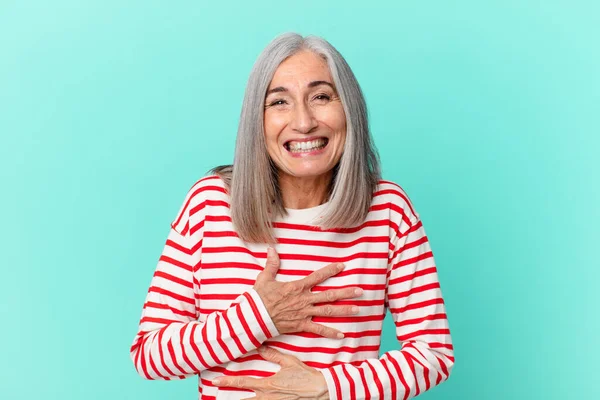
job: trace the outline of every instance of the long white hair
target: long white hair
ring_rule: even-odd
[[[262,51],[253,67],[247,84],[240,117],[233,165],[220,166],[213,169],[226,183],[231,199],[230,209],[233,223],[240,238],[248,242],[263,243],[276,243],[271,224],[275,215],[286,215],[278,183],[278,171],[268,154],[264,134],[264,103],[267,90],[278,66],[286,59],[302,50],[312,51],[324,59],[329,68],[346,116],[346,141],[340,161],[334,168],[327,207],[323,212],[319,227],[323,229],[350,227],[361,224],[366,218],[375,188],[380,178],[379,158],[369,130],[366,103],[359,85],[351,69],[340,53],[325,39],[315,36],[304,37],[295,33],[286,33],[277,37]]]

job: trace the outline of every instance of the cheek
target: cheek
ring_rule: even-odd
[[[342,111],[335,114],[332,118],[330,122],[330,128],[334,131],[336,136],[336,140],[338,144],[336,151],[340,157],[343,152],[345,147],[346,137],[346,131],[347,131],[345,114]]]
[[[340,134],[345,136],[346,126],[346,120],[342,105],[338,103],[330,104],[330,107],[323,109],[320,118],[335,134]]]
[[[264,117],[264,125],[265,135],[268,140],[276,140],[283,127],[285,126],[285,122],[281,115],[269,113],[266,113]]]

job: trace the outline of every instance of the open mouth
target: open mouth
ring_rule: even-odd
[[[318,138],[313,140],[307,141],[289,141],[284,143],[284,147],[291,153],[306,153],[319,150],[325,148],[328,143],[328,138]]]

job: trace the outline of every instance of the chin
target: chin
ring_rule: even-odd
[[[321,168],[319,169],[290,169],[284,173],[297,178],[316,178],[327,174],[333,171],[333,168],[327,169]]]

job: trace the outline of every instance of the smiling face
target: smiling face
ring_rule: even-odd
[[[290,57],[279,65],[268,88],[265,101],[264,122],[265,139],[268,153],[280,172],[280,179],[306,179],[323,178],[328,182],[334,167],[339,161],[342,155],[346,136],[346,119],[342,104],[334,85],[329,68],[325,60],[311,51],[302,51]]]

